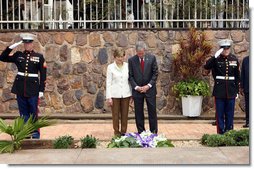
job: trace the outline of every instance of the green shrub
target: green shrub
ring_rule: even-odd
[[[62,136],[58,137],[55,141],[54,139],[53,146],[56,150],[57,149],[66,149],[71,148],[71,147],[74,143],[74,138],[71,136],[65,135],[67,136]]]
[[[98,139],[97,139],[91,135],[92,136],[87,135],[86,137],[81,138],[80,142],[81,140],[81,148],[96,148],[96,147],[98,143]]]
[[[232,138],[234,141],[235,146],[248,146],[249,144],[249,130],[247,129],[243,129],[238,131],[235,130],[231,130],[225,133],[225,136],[228,137]]]
[[[207,143],[207,139],[209,136],[209,134],[204,134],[201,139],[201,143],[202,145],[206,145]]]
[[[223,135],[215,134],[214,135],[210,135],[207,139],[206,142],[208,146],[212,147],[225,146],[225,140]]]
[[[201,144],[206,145],[211,147],[224,146],[248,146],[249,144],[249,131],[248,129],[245,129],[237,131],[235,130],[231,130],[222,135],[216,134],[211,135],[205,134],[202,136],[201,140]]]

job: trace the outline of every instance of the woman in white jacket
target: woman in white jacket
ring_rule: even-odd
[[[128,63],[124,62],[124,56],[125,54],[117,49],[115,49],[114,51],[113,49],[114,62],[107,67],[106,88],[106,97],[108,105],[111,106],[113,123],[114,135],[118,136],[123,135],[126,133],[127,129],[128,113],[129,109],[129,104],[131,96],[131,88],[128,79]],[[121,128],[119,128],[119,118],[121,122]]]

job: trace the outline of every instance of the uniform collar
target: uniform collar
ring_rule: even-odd
[[[33,50],[29,51],[25,50],[24,53],[26,54],[30,54],[35,52]]]
[[[230,57],[231,55],[231,53],[228,53],[230,54],[226,56],[221,54],[221,57],[224,59],[226,59]]]

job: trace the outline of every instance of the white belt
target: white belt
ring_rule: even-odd
[[[235,80],[235,77],[231,76],[216,76],[216,79],[229,80]]]
[[[34,74],[28,73],[18,72],[17,74],[21,76],[34,77],[38,77],[38,74]]]

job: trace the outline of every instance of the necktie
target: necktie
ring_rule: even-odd
[[[144,61],[142,57],[141,59],[141,63],[140,61],[141,67],[142,72],[144,72]]]

